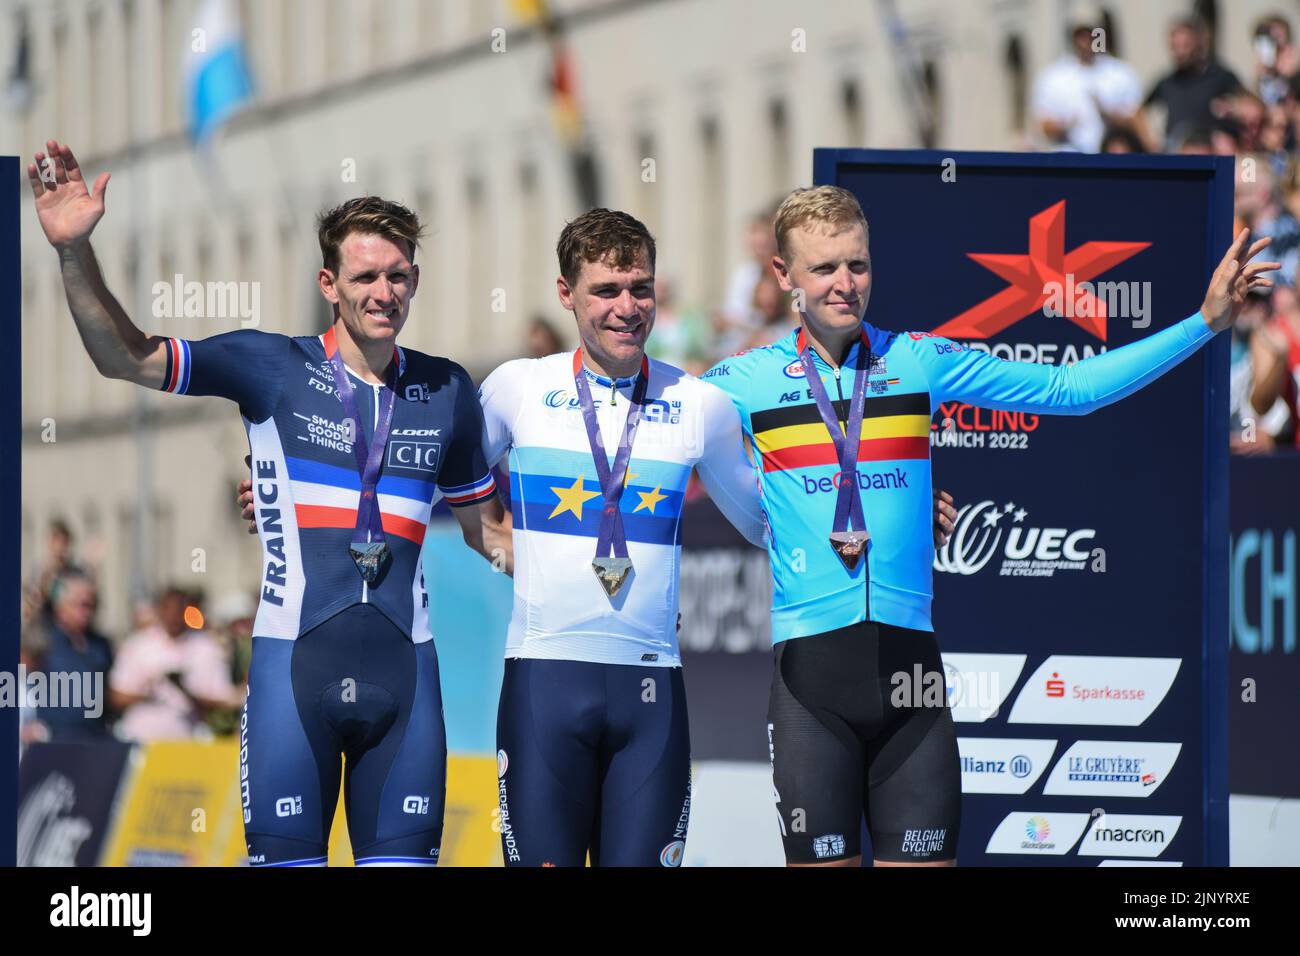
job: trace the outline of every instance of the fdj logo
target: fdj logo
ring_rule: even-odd
[[[277,817],[285,817],[303,814],[302,796],[294,796],[277,799],[275,807]]]
[[[671,403],[661,399],[646,401],[643,416],[645,420],[659,424],[679,424],[681,419],[681,401],[675,401]]]
[[[389,442],[388,449],[388,467],[430,472],[437,472],[441,443],[422,442],[403,440]]]
[[[408,814],[427,815],[429,811],[430,802],[430,798],[415,795],[405,797],[403,804],[403,812]]]
[[[805,494],[810,495],[837,490],[846,476],[851,474],[856,476],[858,487],[863,490],[872,489],[905,489],[909,487],[907,480],[908,476],[898,467],[891,472],[870,473],[864,472],[839,472],[834,475],[817,479],[806,476],[803,479]]]

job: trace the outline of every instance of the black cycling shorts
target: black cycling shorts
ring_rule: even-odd
[[[954,859],[960,820],[961,775],[956,737],[944,687],[942,664],[934,634],[869,621],[822,634],[786,640],[776,646],[768,729],[778,812],[787,863],[828,863],[861,855],[860,823],[864,814],[875,860],[892,862],[930,862]]]

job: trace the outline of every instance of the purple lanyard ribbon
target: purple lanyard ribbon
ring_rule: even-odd
[[[352,445],[361,481],[360,497],[352,543],[359,546],[368,543],[383,543],[385,539],[376,493],[376,486],[394,411],[397,362],[391,363],[385,377],[385,385],[378,400],[378,416],[369,446],[365,440],[354,388],[350,380],[337,346],[331,357],[337,391],[346,419],[354,422],[355,432]]]
[[[643,357],[642,367],[635,384],[627,417],[612,468],[602,440],[589,385],[579,349],[574,355],[573,363],[574,377],[599,484],[603,493],[604,504],[597,540],[596,558],[604,558],[611,554],[617,558],[628,558],[626,540],[619,505],[624,489],[624,479],[648,384],[649,373],[648,360]]]
[[[865,403],[865,388],[871,361],[870,345],[864,331],[853,383],[846,431],[841,432],[841,424],[815,366],[811,348],[801,327],[798,334],[796,347],[819,412],[835,447],[839,468],[836,480],[838,487],[833,531],[867,530],[858,481],[857,465]]]

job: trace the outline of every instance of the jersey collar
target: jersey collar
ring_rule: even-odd
[[[859,348],[866,347],[869,351],[871,347],[867,324],[862,323],[860,327],[860,339],[851,346],[841,366],[851,368],[856,367]],[[801,324],[794,332],[794,349],[797,357],[802,353],[806,345],[810,344],[805,332],[805,327]],[[815,348],[809,348],[815,365],[830,368],[829,364]]]
[[[332,324],[329,329],[318,337],[322,343],[326,358],[332,358],[338,347],[335,329]],[[405,358],[404,351],[399,347],[395,345],[393,359],[397,366],[397,378],[401,378],[405,371]],[[355,370],[349,369],[355,375]]]
[[[585,372],[588,379],[602,387],[611,387],[620,388],[629,387],[636,383],[637,375],[615,379],[601,375],[586,367],[582,360],[581,347],[575,351],[573,359],[574,373],[581,369]],[[642,364],[640,374],[645,376],[648,382],[649,374],[649,357],[643,354]]]

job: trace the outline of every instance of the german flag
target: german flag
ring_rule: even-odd
[[[813,466],[838,464],[834,444],[815,403],[808,402],[777,407],[751,414],[755,443],[763,458],[763,471],[768,472]],[[928,458],[929,453],[930,413],[928,392],[866,398],[858,455],[858,462]],[[843,428],[849,413],[849,400],[831,402]]]

